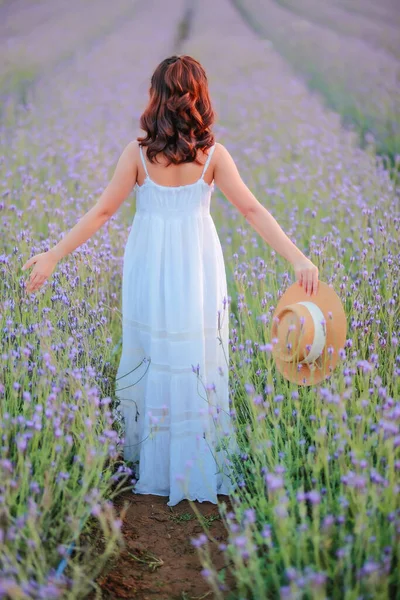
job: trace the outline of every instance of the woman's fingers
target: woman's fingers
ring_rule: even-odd
[[[313,287],[313,274],[311,273],[309,274],[308,285],[308,289],[309,295],[312,295]]]
[[[38,255],[35,255],[26,261],[24,265],[20,268],[22,268],[22,270],[26,270],[28,268],[37,261]]]
[[[43,277],[38,278],[40,279],[35,280],[34,286],[33,287],[33,291],[35,291],[41,287],[44,281]]]
[[[44,280],[43,275],[37,272],[35,274],[33,271],[28,282],[27,287],[27,291],[29,292],[33,292],[41,286]]]
[[[314,295],[314,297],[317,293],[318,285],[318,274],[314,272],[311,276],[309,284],[310,295]]]
[[[35,287],[34,291],[36,291],[41,288],[44,282],[44,280],[41,280]]]
[[[317,272],[314,270],[307,272],[305,291],[310,296],[314,294],[315,295],[316,294],[317,286]]]
[[[303,282],[304,291],[306,294],[308,293],[309,279],[308,275],[307,270],[304,270],[303,275]]]
[[[31,276],[28,280],[26,284],[26,289],[29,293],[32,290],[35,279],[36,278]]]
[[[35,284],[35,285],[27,290],[30,293],[32,293],[38,290],[41,286],[40,284]]]
[[[318,273],[316,273],[314,279],[314,295],[317,295],[318,291]]]
[[[26,282],[26,291],[29,293],[33,292],[40,288],[50,275],[54,269],[55,265],[53,256],[47,253],[42,253],[32,257],[23,265],[22,270],[24,270],[33,264],[36,264]]]
[[[294,264],[295,272],[299,285],[302,286],[305,293],[310,296],[312,295],[316,296],[318,289],[318,268],[312,262],[307,259],[300,261]]]

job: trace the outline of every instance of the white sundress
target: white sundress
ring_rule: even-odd
[[[210,211],[210,203],[214,182],[209,185],[203,178],[215,148],[215,143],[210,150],[200,178],[192,184],[174,187],[159,185],[150,178],[141,145],[140,153],[146,176],[144,183],[136,186],[136,211],[124,253],[122,293],[122,351],[116,378],[116,395],[123,422],[124,459],[135,462],[139,459],[138,480],[132,491],[136,493],[169,496],[168,506],[173,506],[184,499],[217,502],[217,494],[230,494],[235,487],[231,469],[233,454],[240,452],[230,411],[228,389],[229,367],[229,316],[226,275],[222,248]]]

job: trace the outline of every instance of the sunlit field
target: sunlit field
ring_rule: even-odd
[[[109,180],[123,147],[140,133],[138,119],[146,103],[150,76],[158,62],[176,51],[196,57],[205,66],[217,115],[215,138],[229,149],[245,182],[295,243],[319,267],[319,279],[332,285],[344,304],[348,324],[347,339],[334,374],[320,385],[304,387],[288,383],[274,367],[270,332],[272,315],[279,297],[296,280],[291,265],[273,251],[216,188],[210,209],[223,247],[229,290],[230,341],[227,350],[232,406],[240,452],[232,456],[232,476],[237,484],[233,512],[221,500],[220,511],[228,532],[228,543],[220,545],[237,585],[231,590],[209,560],[210,541],[204,533],[192,539],[214,598],[234,600],[293,599],[382,600],[399,598],[400,518],[399,281],[400,277],[398,157],[392,166],[376,151],[392,145],[392,137],[379,127],[377,144],[371,136],[362,149],[357,133],[344,129],[340,113],[329,111],[323,98],[308,89],[293,65],[279,55],[279,45],[260,38],[228,0],[205,0],[189,21],[182,21],[188,3],[176,0],[165,10],[161,1],[137,2],[87,3],[87,14],[66,28],[63,20],[69,4],[46,0],[24,12],[19,3],[0,2],[0,23],[7,9],[10,27],[0,26],[0,47],[11,59],[1,75],[0,284],[1,351],[0,356],[0,598],[83,598],[122,540],[121,522],[112,505],[116,494],[133,483],[133,465],[122,461],[123,432],[115,392],[121,337],[121,282],[124,247],[135,212],[134,191],[101,231],[58,264],[52,276],[37,293],[27,294],[24,288],[29,274],[20,269],[29,257],[52,247],[96,201]],[[399,97],[373,79],[364,100],[382,106],[376,94],[385,93],[391,116]],[[338,45],[332,66],[340,70],[348,53],[345,45]],[[90,540],[99,530],[105,541],[102,555],[94,554]],[[374,4],[357,0],[358,13],[366,20]],[[27,54],[23,39],[32,22],[32,52]],[[370,120],[370,107],[359,103],[357,111]],[[369,52],[379,62],[382,52],[371,45]],[[321,37],[322,48],[329,48],[329,38]],[[337,81],[338,94],[347,94]]]
[[[393,165],[400,152],[400,89],[399,85],[400,71],[400,47],[399,40],[400,13],[397,4],[388,0],[373,5],[369,0],[336,0],[332,2],[313,0],[232,0],[251,28],[263,38],[268,39],[308,83],[310,87],[318,91],[330,107],[340,114],[346,126],[354,126],[364,144],[373,138],[379,153],[389,156]]]

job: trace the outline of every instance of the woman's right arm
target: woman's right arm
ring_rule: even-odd
[[[297,247],[284,232],[276,220],[262,204],[258,201],[242,179],[232,157],[226,148],[218,142],[215,150],[214,179],[216,185],[226,197],[240,212],[260,236],[277,252],[291,263],[294,268],[299,284],[303,286],[306,294],[317,293],[318,287],[318,269]]]

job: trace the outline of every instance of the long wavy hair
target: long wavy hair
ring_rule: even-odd
[[[169,161],[167,165],[189,162],[201,163],[197,158],[198,149],[206,150],[213,145],[215,140],[211,128],[215,118],[215,113],[212,107],[208,89],[208,80],[204,69],[198,61],[187,55],[179,56],[175,55],[163,60],[156,68],[151,78],[151,85],[149,91],[149,103],[140,118],[140,125],[147,135],[136,138],[143,147],[147,146],[147,158],[152,163],[157,162],[156,155],[160,153],[166,156]]]

